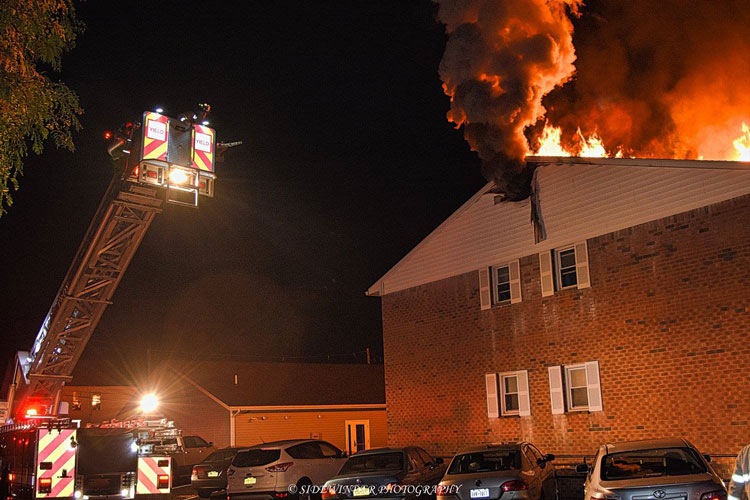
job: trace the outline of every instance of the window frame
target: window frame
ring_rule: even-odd
[[[498,305],[511,304],[512,299],[511,284],[511,277],[510,262],[505,264],[491,266],[492,273],[491,274],[492,300],[492,305]],[[498,280],[497,271],[504,268],[507,269],[508,278],[506,282],[502,282],[507,284],[508,290],[507,288],[508,298],[506,299],[500,300],[498,296],[499,295],[498,286],[501,284]]]
[[[588,390],[589,390],[588,379],[585,362],[580,364],[568,365],[564,365],[565,378],[564,380],[565,384],[566,406],[567,411],[572,412],[582,412],[589,411],[590,405]],[[575,389],[585,389],[587,402],[586,406],[573,406],[572,390]],[[572,385],[570,372],[573,370],[582,370],[586,381],[585,385],[573,387]]]
[[[561,247],[553,249],[554,256],[555,284],[555,290],[564,290],[578,287],[578,263],[575,250],[575,243]],[[574,283],[563,287],[562,280],[562,273],[561,254],[564,252],[572,252],[574,263],[572,267],[576,278]],[[570,269],[569,265],[566,269]]]
[[[518,374],[517,372],[506,372],[504,373],[498,373],[500,390],[500,416],[520,416],[520,396]],[[515,394],[518,408],[514,410],[506,410],[505,394],[510,395]],[[510,393],[506,392],[505,383],[505,379],[512,377],[516,379],[516,393]]]

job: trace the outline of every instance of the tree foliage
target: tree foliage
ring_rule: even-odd
[[[30,149],[39,155],[43,151],[44,142],[51,136],[56,146],[73,151],[72,131],[81,129],[78,117],[82,112],[77,95],[61,82],[51,79],[46,72],[59,72],[63,53],[73,47],[76,36],[83,28],[76,18],[73,0],[0,0],[0,217],[12,203],[11,192],[19,188],[19,177],[23,172],[23,161]]]

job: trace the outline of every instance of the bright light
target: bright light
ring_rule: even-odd
[[[80,499],[82,496],[82,495],[81,491],[75,491],[74,496],[76,499]]]
[[[203,122],[202,120],[202,124],[203,126],[207,126],[209,125],[209,121],[208,120],[204,120]]]
[[[169,175],[169,179],[171,184],[180,185],[187,184],[189,180],[188,174],[184,171],[180,169],[171,169]]]
[[[140,410],[144,413],[150,413],[156,410],[158,406],[158,398],[153,394],[147,394],[141,399],[140,404]]]
[[[163,113],[164,109],[160,107],[157,107],[155,110],[155,112],[160,114]]]
[[[131,452],[135,453],[138,451],[139,447],[136,441],[133,441],[130,446]]]
[[[28,417],[33,416],[37,416],[38,414],[37,410],[34,408],[29,408],[28,410],[27,408],[26,415]]]
[[[122,489],[121,492],[121,496],[123,497],[127,497],[128,495],[128,489]]]

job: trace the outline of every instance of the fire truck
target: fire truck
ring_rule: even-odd
[[[61,392],[105,310],[136,251],[163,202],[197,208],[200,196],[213,197],[217,148],[231,147],[240,143],[217,144],[215,132],[206,119],[211,106],[201,104],[196,112],[184,113],[175,118],[164,115],[161,109],[143,112],[141,122],[127,122],[115,133],[106,133],[109,154],[115,161],[115,173],[30,350],[16,353],[12,383],[6,399],[0,404],[0,440],[0,497],[28,499],[119,497],[128,498],[143,495],[168,495],[172,485],[172,455],[180,451],[173,448],[180,430],[164,419],[141,419],[91,428],[67,418],[67,403],[60,401]]]

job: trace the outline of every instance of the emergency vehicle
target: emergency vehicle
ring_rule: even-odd
[[[162,201],[197,208],[199,196],[213,197],[217,148],[227,148],[241,143],[217,144],[215,131],[205,121],[211,106],[201,105],[197,111],[170,118],[159,109],[143,112],[142,122],[127,122],[115,133],[106,133],[109,154],[115,161],[115,175],[97,210],[30,351],[18,352],[15,361],[12,381],[6,400],[0,403],[0,500],[6,495],[24,499],[81,498],[116,495],[126,499],[145,494],[169,494],[172,482],[172,454],[181,452],[174,444],[181,431],[162,419],[121,422],[95,428],[83,427],[67,418],[66,403],[60,403],[61,392],[113,295],[155,215],[161,211]]]

